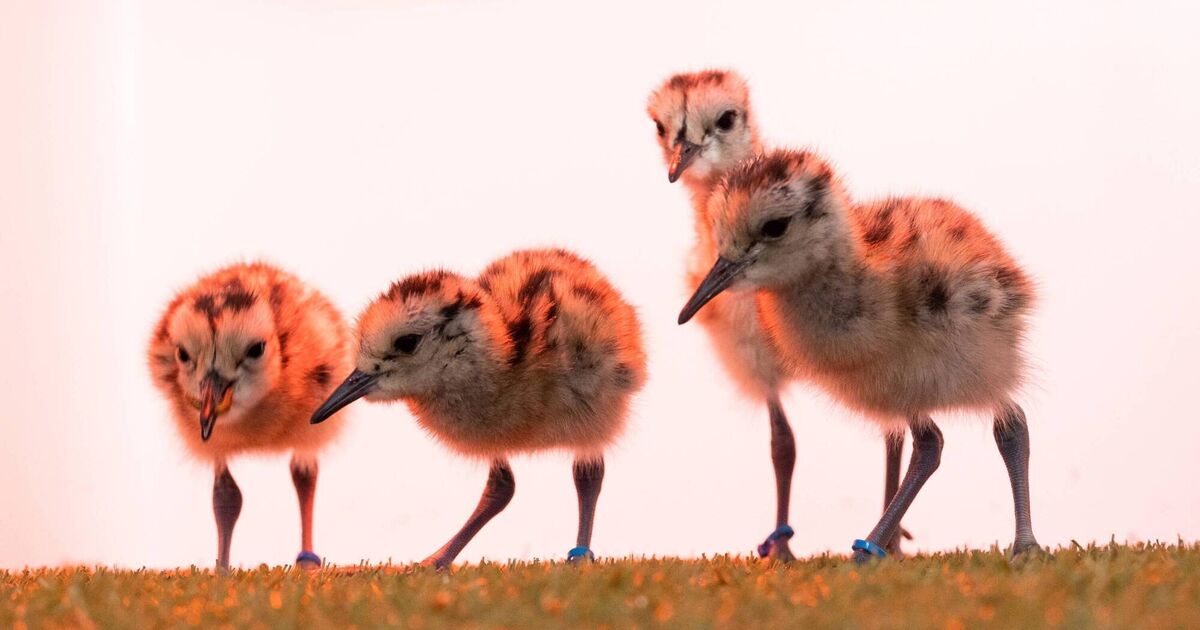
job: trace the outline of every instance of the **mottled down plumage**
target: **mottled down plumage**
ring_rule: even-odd
[[[154,383],[167,400],[176,426],[189,452],[200,458],[220,461],[243,451],[315,453],[340,430],[340,426],[310,427],[307,418],[336,385],[335,379],[349,369],[352,355],[351,334],[340,313],[326,298],[294,276],[266,263],[235,264],[203,277],[174,297],[155,327],[147,352]],[[202,441],[197,423],[198,383],[211,368],[234,381],[231,409],[219,415],[210,440]],[[247,360],[244,352],[251,343],[265,342],[262,358]],[[181,347],[190,361],[180,361]]]
[[[907,428],[913,435],[913,455],[904,478],[872,532],[851,544],[856,563],[885,556],[906,511],[939,465],[944,439],[931,414],[958,409],[991,413],[996,443],[1008,471],[1014,499],[1014,556],[1040,549],[1032,530],[1028,473],[1030,445],[1026,414],[1012,399],[1025,373],[1024,336],[1034,297],[1033,284],[1000,244],[970,213],[945,199],[893,198],[862,204],[852,203],[839,178],[822,158],[811,152],[779,150],[746,161],[729,172],[710,198],[709,212],[720,256],[680,314],[679,323],[686,322],[712,298],[727,290],[743,290],[757,299],[760,320],[789,365],[841,401],[894,432]]]
[[[223,571],[229,567],[232,533],[242,508],[242,495],[226,461],[238,453],[292,452],[291,473],[300,507],[301,549],[296,564],[307,567],[320,566],[321,558],[313,552],[312,517],[318,472],[317,452],[339,432],[341,423],[312,428],[307,419],[335,387],[334,377],[351,368],[351,334],[339,313],[324,297],[292,275],[265,263],[235,264],[203,277],[174,297],[153,330],[147,355],[154,383],[169,403],[171,415],[185,446],[194,456],[214,463],[213,509],[218,531],[217,568]]]
[[[696,239],[686,264],[688,287],[696,287],[718,255],[707,213],[707,203],[712,190],[728,170],[762,149],[751,107],[746,81],[735,72],[720,70],[705,71],[672,75],[650,95],[647,109],[658,130],[658,141],[667,165],[675,163],[678,144],[685,141],[700,149],[677,175],[687,189],[692,201]],[[758,323],[753,297],[739,294],[719,295],[697,318],[705,329],[720,361],[737,386],[747,395],[759,399],[768,399],[778,395],[779,388],[791,379],[782,360],[777,354],[769,337]],[[721,116],[734,111],[731,128],[717,131],[716,124]]]
[[[1034,293],[1032,283],[1002,246],[973,215],[948,200],[926,198],[893,198],[854,204],[826,162],[812,153],[778,150],[743,164],[730,173],[711,201],[710,209],[722,256],[752,260],[739,284],[757,286],[760,318],[793,371],[816,381],[845,403],[885,423],[906,422],[911,416],[949,409],[1000,409],[1021,384],[1025,363],[1021,348]],[[777,239],[761,236],[766,222],[790,216],[788,231]]]
[[[358,370],[381,377],[368,399],[403,398],[422,427],[459,453],[487,458],[546,449],[564,449],[580,455],[600,454],[622,431],[630,399],[645,381],[645,358],[637,315],[605,278],[586,260],[561,249],[520,251],[493,262],[474,280],[445,271],[425,272],[399,281],[364,310],[359,322],[360,352]],[[396,342],[407,334],[421,337],[411,356],[396,351]]]
[[[563,249],[519,251],[493,262],[474,280],[441,269],[413,275],[395,283],[366,308],[358,322],[359,348],[357,367],[312,417],[316,424],[360,397],[380,401],[404,400],[423,429],[460,454],[491,460],[488,482],[478,505],[460,531],[421,564],[442,568],[448,567],[471,539],[510,502],[515,492],[515,477],[507,459],[511,454],[558,449],[575,454],[572,470],[579,501],[579,527],[575,546],[567,553],[569,562],[589,561],[594,515],[605,471],[603,452],[623,430],[631,397],[645,382],[645,357],[636,313],[591,263]]]
[[[687,284],[695,289],[718,257],[718,245],[709,214],[709,199],[723,178],[739,164],[763,151],[746,81],[737,73],[725,70],[706,70],[669,76],[650,96],[647,109],[655,127],[670,181],[681,180],[691,196],[696,239],[687,261]],[[760,548],[760,552],[783,562],[794,558],[788,546],[790,491],[795,459],[795,438],[780,399],[780,390],[800,376],[780,353],[759,317],[756,298],[751,292],[726,292],[715,296],[697,316],[725,370],[743,393],[764,402],[770,419],[772,460],[776,478],[776,530]],[[885,480],[899,477],[903,435],[889,438],[885,450]],[[889,502],[895,485],[885,481],[885,504]],[[899,540],[886,543],[891,550],[899,552]]]

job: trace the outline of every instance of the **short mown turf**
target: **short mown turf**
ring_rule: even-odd
[[[59,568],[0,573],[0,626],[20,628],[63,627],[399,627],[776,628],[788,627],[905,628],[1047,627],[1200,628],[1200,544],[1065,548],[1012,565],[998,550],[945,553],[856,566],[845,557],[818,557],[783,566],[747,558],[606,560],[586,567],[540,562],[460,566],[447,573],[396,566],[333,567],[317,572],[265,567],[219,576],[206,569],[120,571],[101,568]]]

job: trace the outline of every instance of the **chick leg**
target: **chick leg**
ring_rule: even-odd
[[[1007,468],[1010,479],[1014,501],[1016,530],[1012,553],[1014,557],[1032,549],[1040,549],[1034,535],[1031,522],[1028,468],[1030,449],[1028,429],[1024,412],[1019,406],[1010,403],[997,414],[994,422],[993,431],[996,442]]]
[[[789,517],[791,483],[796,459],[794,434],[777,395],[773,394],[768,399],[768,408],[771,430],[771,451],[776,481],[777,507],[776,528],[758,548],[760,557],[768,557],[784,562],[789,562],[795,559],[788,543],[794,532],[788,523]]]
[[[579,520],[576,547],[568,551],[568,561],[575,563],[594,560],[594,555],[590,547],[596,506],[601,489],[605,470],[604,462],[602,458],[591,460],[576,460],[573,465],[573,475],[578,498]]]
[[[902,432],[901,434],[885,436],[886,459],[885,482],[885,494],[883,508],[885,511],[896,493],[899,485],[902,454],[904,443],[904,436]],[[912,536],[902,525],[897,534],[884,546],[888,554],[902,555],[900,544],[901,538],[912,540]]]
[[[898,533],[900,521],[924,484],[938,467],[944,442],[941,432],[929,417],[911,419],[910,426],[913,437],[913,452],[907,472],[895,495],[878,523],[865,540],[855,541],[854,548],[854,560],[859,563],[865,562],[872,558],[887,555],[880,544],[892,539]]]
[[[217,570],[226,572],[229,568],[230,550],[233,530],[242,508],[242,495],[239,488],[223,461],[216,466],[213,493],[213,507],[218,533],[218,547]]]
[[[492,464],[483,494],[477,507],[465,524],[455,536],[436,552],[421,563],[422,566],[431,566],[441,569],[447,568],[471,539],[476,535],[483,526],[506,507],[515,493],[515,480],[511,469],[506,459],[495,459]]]
[[[297,494],[300,509],[302,548],[296,560],[296,565],[305,568],[316,568],[322,565],[321,557],[313,552],[312,520],[315,490],[318,474],[318,466],[315,459],[307,460],[293,456],[290,466],[291,475]]]

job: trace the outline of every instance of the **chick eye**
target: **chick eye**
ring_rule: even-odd
[[[657,120],[654,120],[657,132],[657,134],[661,137],[665,136],[666,130],[662,123]]]
[[[182,346],[178,346],[176,353],[177,359],[182,363],[188,363],[191,359],[190,354]]]
[[[419,334],[408,334],[396,338],[393,343],[393,348],[398,352],[405,354],[412,355],[423,336]]]
[[[265,351],[265,341],[258,341],[247,348],[246,353],[246,357],[252,359],[257,359],[262,357]]]
[[[781,237],[786,233],[792,217],[788,217],[782,217],[770,220],[764,223],[760,229],[760,232],[763,237],[770,239],[776,239]]]
[[[728,131],[732,129],[737,116],[737,112],[733,110],[726,110],[716,122],[716,127],[722,131]]]

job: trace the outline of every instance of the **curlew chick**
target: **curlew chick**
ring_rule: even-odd
[[[517,453],[559,449],[575,454],[573,470],[579,501],[579,525],[576,546],[567,553],[571,562],[594,558],[590,548],[595,508],[604,474],[603,450],[621,433],[632,395],[644,384],[646,362],[636,312],[589,262],[563,250],[519,251],[492,263],[476,280],[439,270],[411,276],[396,283],[366,308],[358,320],[359,352],[356,369],[311,418],[317,424],[361,396],[374,401],[404,400],[422,428],[454,451],[491,461],[490,473],[479,505],[458,534],[421,564],[445,569],[488,521],[505,508],[515,492],[515,482],[507,457]]]
[[[217,569],[228,570],[232,531],[242,508],[242,495],[227,465],[229,457],[243,453],[292,452],[291,475],[299,498],[301,522],[301,550],[296,564],[311,568],[322,563],[312,546],[312,513],[317,474],[317,452],[336,434],[336,427],[310,428],[307,419],[334,387],[333,376],[352,367],[351,335],[340,314],[323,296],[286,272],[265,264],[236,264],[204,277],[174,297],[156,327],[149,348],[149,364],[155,384],[170,403],[171,414],[187,448],[194,456],[214,462],[213,504],[218,533]]]
[[[742,161],[762,151],[751,109],[748,86],[742,77],[731,71],[712,70],[673,75],[651,94],[647,111],[655,123],[670,183],[681,179],[691,196],[697,239],[687,263],[689,285],[696,288],[717,257],[717,247],[707,215],[708,198],[720,178]],[[728,293],[716,297],[698,317],[725,368],[746,395],[766,403],[771,430],[771,449],[776,481],[776,528],[759,547],[760,555],[786,561],[794,558],[787,542],[793,534],[789,521],[790,490],[795,461],[795,438],[779,398],[779,389],[793,377],[758,321],[755,300],[750,293]],[[903,438],[902,432],[886,439],[884,508],[895,494],[899,479]],[[899,552],[899,535],[885,545],[890,550]]]
[[[853,206],[837,177],[820,157],[807,152],[779,151],[746,162],[731,171],[714,194],[709,207],[720,256],[680,315],[680,323],[686,322],[712,298],[730,288],[755,290],[761,320],[782,355],[832,396],[895,432],[909,427],[915,441],[911,461],[898,491],[871,534],[853,544],[856,562],[886,555],[882,545],[894,536],[900,520],[927,479],[937,469],[944,440],[929,414],[943,410],[984,410],[994,415],[994,435],[1009,473],[1015,502],[1016,532],[1013,555],[1037,548],[1030,521],[1028,478],[1029,436],[1023,411],[1010,398],[1021,383],[1024,370],[1023,337],[1034,294],[1031,282],[998,242],[973,215],[946,200],[897,198]]]

